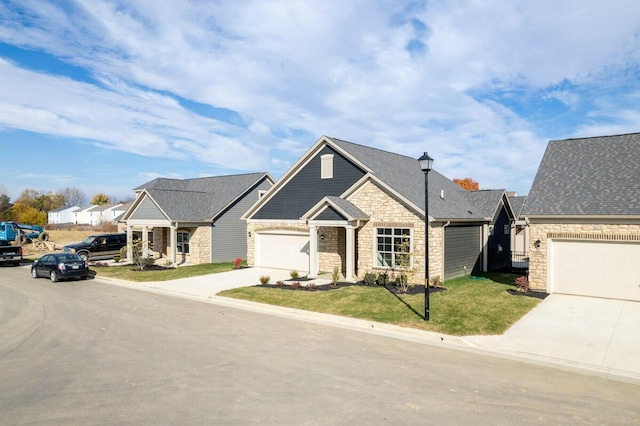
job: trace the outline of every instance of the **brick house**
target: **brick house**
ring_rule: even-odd
[[[633,300],[640,300],[640,167],[640,133],[550,141],[543,157],[522,213],[530,224],[530,283],[532,288],[544,289],[548,292]]]
[[[425,246],[424,175],[416,159],[334,138],[322,136],[243,217],[247,222],[247,260],[250,265],[306,271],[312,278],[322,272],[331,272],[336,265],[347,280],[356,280],[368,272],[379,273],[397,268],[402,241],[408,242],[415,282],[422,282],[424,275]],[[487,269],[483,251],[488,237],[490,217],[484,217],[461,193],[460,187],[433,169],[429,174],[429,253],[430,275],[448,279]]]
[[[150,243],[152,254],[156,257],[166,257],[174,264],[188,263],[195,264],[230,261],[238,257],[244,259],[246,255],[247,224],[239,217],[273,185],[274,179],[267,173],[251,173],[247,174],[186,179],[175,179],[157,178],[134,189],[137,194],[135,200],[122,217],[121,224],[127,232],[127,241],[132,242],[134,233]]]

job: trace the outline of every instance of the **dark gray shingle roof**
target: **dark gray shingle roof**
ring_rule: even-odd
[[[377,177],[407,199],[414,203],[417,207],[424,208],[424,176],[417,159],[333,138],[328,137],[331,141],[370,168]],[[433,169],[429,174],[429,215],[437,219],[480,219],[486,217],[479,213],[478,209],[466,200],[460,193],[460,187]],[[445,198],[440,198],[442,190]]]
[[[218,214],[233,201],[265,177],[268,173],[251,173],[247,174],[222,176],[188,179],[177,179],[157,178],[134,189],[139,190],[145,189],[162,210],[168,215],[171,220],[188,221],[209,221]]]
[[[485,217],[493,217],[495,214],[500,204],[501,199],[505,193],[505,189],[500,189],[498,190],[478,190],[468,191],[464,190],[460,191],[461,195],[476,207],[479,213]]]
[[[520,216],[523,208],[527,199],[527,196],[509,196],[509,202],[510,202],[514,212],[515,217],[517,220]]]
[[[326,199],[332,202],[352,219],[368,219],[369,216],[352,203],[339,197],[335,196],[327,196]]]
[[[544,155],[522,213],[528,215],[640,215],[640,133],[621,135],[550,141]]]

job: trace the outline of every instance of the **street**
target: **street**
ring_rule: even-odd
[[[31,279],[28,267],[1,267],[0,272],[0,411],[3,424],[78,424],[265,424],[269,425],[388,424],[504,424],[640,424],[640,386],[513,361],[229,308],[222,306],[108,285],[93,280],[52,283],[45,279]]]

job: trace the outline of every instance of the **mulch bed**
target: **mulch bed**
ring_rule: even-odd
[[[287,280],[282,285],[276,284],[260,284],[255,287],[274,288],[280,288],[284,290],[299,291],[329,291],[352,286],[369,287],[376,287],[379,285],[375,284],[369,286],[366,285],[362,282],[350,283],[352,282],[339,282],[335,287],[331,284],[315,285],[304,285],[302,280],[291,281]],[[390,292],[394,294],[404,294],[411,295],[424,294],[424,285],[416,285],[409,288],[407,292],[403,292],[399,287],[391,285],[386,285],[385,288]],[[430,294],[447,290],[443,287],[430,287],[429,292]],[[300,286],[293,285],[294,282],[299,282]]]
[[[517,296],[523,296],[537,298],[543,300],[548,296],[548,293],[540,291],[528,290],[527,292],[523,292],[516,290],[512,289],[508,289],[507,292],[512,295]]]

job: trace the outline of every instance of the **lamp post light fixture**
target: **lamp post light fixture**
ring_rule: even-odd
[[[424,207],[425,217],[425,274],[424,278],[425,286],[425,292],[424,296],[425,300],[424,321],[429,321],[430,315],[429,284],[429,233],[428,235],[429,227],[429,216],[428,209],[429,205],[428,200],[428,177],[429,171],[431,171],[434,159],[429,156],[426,151],[418,160],[421,168],[424,174],[425,182],[424,186],[425,190],[425,203]]]

